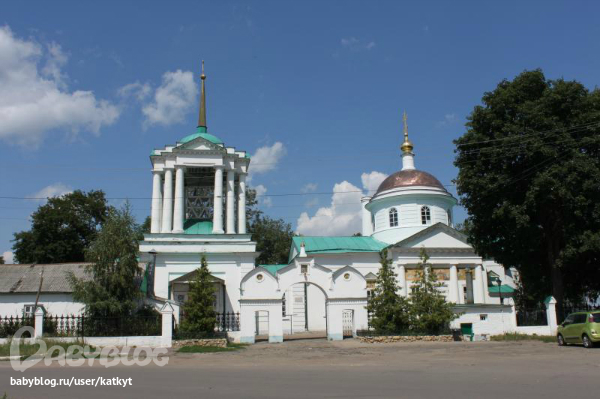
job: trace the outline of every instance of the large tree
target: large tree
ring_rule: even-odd
[[[194,338],[214,334],[216,322],[216,313],[214,309],[215,293],[215,289],[214,282],[209,270],[206,258],[202,254],[201,261],[201,267],[196,270],[194,278],[189,284],[188,299],[184,304],[182,309],[184,316],[181,325],[180,330],[183,336]]]
[[[93,191],[85,192],[78,190],[71,193],[58,197],[49,198],[46,204],[42,205],[31,215],[32,223],[31,229],[14,234],[13,247],[15,259],[18,263],[44,263],[77,262],[84,261],[85,257],[84,251],[96,237],[98,230],[106,218],[110,208],[102,191]]]
[[[377,333],[393,333],[402,332],[408,329],[409,323],[408,314],[408,303],[405,298],[398,293],[397,277],[393,270],[391,263],[388,257],[387,248],[380,253],[380,266],[377,276],[375,289],[366,306],[371,318],[370,323]]]
[[[256,190],[249,189],[247,198],[248,233],[252,234],[252,239],[257,242],[257,251],[262,253],[256,260],[256,264],[287,264],[291,244],[294,233],[290,224],[281,219],[275,219],[268,216],[257,208]]]
[[[506,266],[515,266],[520,273],[524,289],[535,293],[539,299],[550,293],[557,299],[560,318],[564,300],[577,301],[586,296],[597,296],[600,290],[600,93],[598,89],[590,91],[577,81],[547,80],[541,70],[521,72],[513,81],[502,80],[493,91],[484,94],[481,105],[476,106],[468,118],[467,132],[454,142],[457,146],[455,164],[459,169],[457,190],[469,215],[467,221],[470,241],[482,256],[494,258]]]
[[[89,275],[87,279],[78,279],[71,275],[71,280],[74,290],[74,299],[85,304],[85,315],[94,318],[116,318],[132,316],[137,308],[141,293],[139,287],[141,271],[138,265],[138,242],[139,228],[130,212],[130,208],[127,204],[123,209],[111,209],[99,233],[86,252],[86,260],[92,264],[86,270]]]
[[[417,332],[432,334],[438,334],[449,328],[449,323],[457,317],[453,310],[453,304],[446,302],[445,298],[439,290],[444,284],[438,281],[436,272],[428,261],[429,257],[425,248],[421,248],[420,257],[421,260],[418,265],[416,282],[412,287],[412,293],[410,298],[409,313],[409,322],[412,329]]]

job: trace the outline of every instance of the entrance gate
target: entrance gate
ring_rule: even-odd
[[[351,337],[353,336],[354,326],[354,311],[352,310],[344,310],[342,314],[343,336],[344,337]]]

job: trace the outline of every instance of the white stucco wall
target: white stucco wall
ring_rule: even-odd
[[[71,294],[59,293],[41,293],[38,303],[46,309],[47,314],[60,316],[65,315],[80,315],[84,306],[82,303],[74,302]],[[35,304],[36,294],[13,294],[0,294],[0,316],[4,317],[9,316],[23,316],[24,305],[31,305]]]

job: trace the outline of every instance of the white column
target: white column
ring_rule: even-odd
[[[43,336],[43,321],[45,316],[45,312],[41,306],[39,306],[35,309],[34,316],[35,320],[34,325],[34,338],[42,338]]]
[[[362,236],[371,236],[373,233],[373,229],[372,216],[370,211],[366,207],[372,197],[361,197],[362,215]]]
[[[153,188],[152,192],[151,213],[151,233],[160,233],[160,224],[162,205],[162,198],[161,185],[162,179],[161,172],[155,171],[153,173]]]
[[[215,177],[214,190],[213,213],[213,234],[224,234],[223,227],[223,166],[215,166]]]
[[[172,347],[172,330],[174,309],[170,304],[166,303],[163,307],[160,312],[162,316],[161,346],[164,348],[168,348]]]
[[[185,214],[184,212],[185,208],[184,204],[185,200],[184,179],[184,172],[185,168],[182,166],[177,166],[176,169],[175,194],[174,212],[173,225],[173,233],[183,233],[184,222]]]
[[[234,193],[234,182],[235,174],[234,170],[227,170],[227,192],[226,215],[226,234],[235,234],[235,225],[234,200],[235,202]]]
[[[405,297],[408,297],[408,290],[406,278],[406,273],[405,266],[400,264],[399,269],[399,284],[401,288],[401,295]]]
[[[450,277],[448,291],[448,301],[454,303],[459,304],[458,295],[458,274],[456,265],[450,265]]]
[[[548,324],[549,327],[552,335],[556,334],[557,329],[557,325],[556,304],[557,302],[554,297],[550,297],[550,298],[546,300],[546,312]]]
[[[173,173],[172,169],[165,169],[165,177],[163,195],[163,210],[161,228],[161,233],[170,233],[172,229],[173,205]]]
[[[477,265],[475,269],[474,295],[474,303],[479,303],[477,304],[485,303],[484,293],[483,270],[482,265]]]
[[[247,225],[246,216],[246,175],[247,174],[243,173],[239,175],[239,184],[238,207],[238,234],[246,234],[246,223]]]

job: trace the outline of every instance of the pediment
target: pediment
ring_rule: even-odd
[[[472,247],[467,241],[466,236],[453,228],[441,223],[438,223],[411,236],[393,245],[392,247],[409,248],[419,248],[423,247],[430,248],[455,248],[472,249]]]
[[[223,153],[227,153],[224,147],[220,145],[212,143],[212,142],[202,137],[198,137],[186,143],[176,146],[176,150],[185,150],[208,151],[218,151]]]

